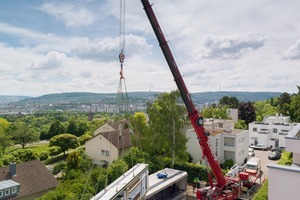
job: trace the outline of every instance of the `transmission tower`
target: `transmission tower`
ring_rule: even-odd
[[[130,106],[127,91],[125,79],[123,71],[123,65],[125,58],[124,50],[125,48],[125,0],[120,0],[120,23],[119,42],[119,49],[120,73],[120,78],[117,92],[116,105],[119,113],[129,113],[130,111]]]

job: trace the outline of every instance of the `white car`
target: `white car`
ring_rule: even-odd
[[[249,157],[254,157],[255,155],[254,149],[253,148],[249,148],[249,149],[248,153]]]
[[[266,150],[269,148],[265,145],[261,144],[257,144],[255,145],[251,145],[250,148],[261,150]]]

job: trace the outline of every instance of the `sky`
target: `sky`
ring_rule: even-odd
[[[120,66],[119,57],[120,49],[124,49],[125,59],[123,65],[123,71],[127,92],[144,91],[152,91],[167,92],[177,89],[171,73],[161,51],[149,21],[139,0],[125,0],[125,18],[124,35],[120,33],[120,0],[0,0],[0,95],[15,95],[38,96],[53,93],[78,92],[117,93],[120,77]],[[221,0],[162,0],[150,0],[153,8],[181,72],[189,92],[226,91],[273,92],[283,92],[294,93],[298,92],[296,85],[300,85],[300,0],[253,0],[249,1],[233,0],[229,1]],[[120,40],[120,36],[124,36],[124,46]]]

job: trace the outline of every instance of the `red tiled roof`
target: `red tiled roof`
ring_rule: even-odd
[[[45,166],[40,160],[31,160],[33,161],[23,162],[25,163],[16,164],[16,176],[12,177],[10,173],[9,172],[9,166],[3,167],[0,168],[0,181],[2,181],[10,179],[18,183],[20,183],[20,192],[15,199],[22,197],[25,197],[31,195],[54,188],[58,185],[58,182]]]

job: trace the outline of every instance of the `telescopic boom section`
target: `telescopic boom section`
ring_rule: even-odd
[[[222,188],[226,183],[225,177],[223,175],[220,167],[218,161],[214,157],[209,147],[207,133],[204,128],[203,124],[204,124],[203,118],[198,116],[198,111],[196,110],[189,93],[184,82],[180,72],[173,57],[172,53],[162,31],[160,27],[156,17],[150,4],[148,0],[141,0],[148,18],[154,31],[166,60],[172,73],[177,86],[188,112],[188,115],[199,140],[199,143],[202,149],[203,155],[207,160],[215,177],[217,182],[216,185],[217,187]]]

